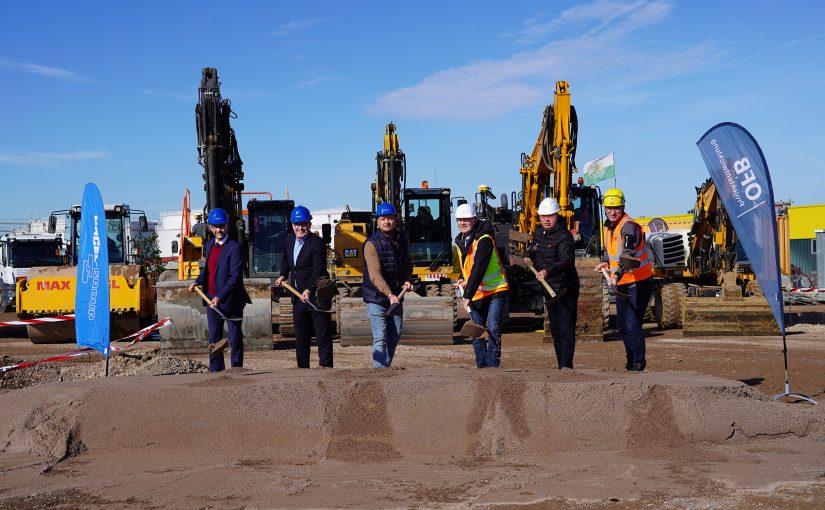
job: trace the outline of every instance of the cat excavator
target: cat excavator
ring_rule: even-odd
[[[577,270],[581,283],[577,321],[577,339],[602,339],[609,304],[599,275],[593,271],[602,250],[601,192],[598,187],[584,185],[580,176],[574,184],[573,175],[577,171],[575,160],[577,145],[578,119],[570,98],[569,82],[559,80],[555,85],[553,104],[545,108],[539,134],[530,155],[522,153],[519,172],[522,182],[520,191],[511,193],[509,209],[506,195],[501,196],[501,207],[493,207],[489,202],[496,197],[488,187],[482,186],[476,196],[482,216],[492,220],[497,230],[496,244],[504,262],[509,285],[509,312],[544,314],[543,290],[533,274],[525,266],[524,261],[532,235],[541,227],[537,207],[544,198],[551,197],[559,203],[561,209],[559,215],[574,235]],[[545,331],[549,333],[549,325],[545,324]]]
[[[451,230],[451,201],[449,188],[430,188],[425,180],[420,187],[406,188],[406,156],[400,148],[395,123],[388,123],[385,128],[384,149],[376,154],[376,177],[371,186],[372,212],[355,212],[348,210],[335,227],[333,274],[339,291],[334,304],[342,346],[372,344],[372,335],[365,304],[360,296],[363,276],[363,244],[375,228],[375,211],[378,205],[384,202],[392,204],[400,216],[401,232],[409,238],[412,259],[414,292],[406,294],[404,302],[404,317],[403,340],[407,343],[452,343],[452,335],[456,312],[452,284],[457,278],[457,267],[453,262]]]
[[[709,178],[695,190],[697,197],[693,212],[693,219],[689,229],[667,229],[662,220],[653,219],[648,225],[652,232],[645,237],[652,264],[655,284],[653,298],[652,315],[660,328],[682,327],[686,336],[704,334],[733,334],[745,331],[749,334],[778,334],[778,330],[767,302],[762,296],[761,290],[744,251],[737,241],[736,233],[723,206],[714,182]]]
[[[208,211],[218,207],[226,210],[230,220],[227,225],[229,236],[238,241],[248,251],[249,245],[242,201],[244,175],[235,133],[229,121],[235,116],[230,101],[221,97],[217,69],[206,66],[202,71],[198,102],[195,108],[198,162],[201,166],[206,200],[202,218],[206,218]],[[188,292],[188,287],[203,265],[203,248],[211,234],[204,223],[198,223],[188,232],[181,233],[177,278],[157,282],[157,307],[159,316],[172,318],[176,328],[161,331],[161,347],[171,352],[189,352],[193,349],[205,350],[208,329],[205,310],[201,299],[196,294]],[[272,346],[272,303],[271,268],[267,268],[267,275],[250,274],[248,260],[246,261],[244,285],[252,301],[244,310],[242,326],[245,346],[265,348]],[[188,219],[187,206],[189,200],[185,199],[183,216]],[[249,218],[255,224],[259,224],[255,218]],[[287,229],[284,222],[281,229]]]

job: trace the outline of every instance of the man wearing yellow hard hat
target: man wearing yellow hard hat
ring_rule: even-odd
[[[615,292],[616,299],[617,325],[625,346],[627,362],[625,368],[629,371],[643,371],[646,367],[644,334],[642,327],[642,321],[653,290],[652,270],[646,254],[643,228],[625,212],[625,195],[619,188],[613,188],[606,191],[603,197],[603,203],[606,219],[604,223],[604,240],[605,246],[602,262],[595,267],[596,271],[608,270],[611,289]]]

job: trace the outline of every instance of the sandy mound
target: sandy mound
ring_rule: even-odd
[[[775,403],[745,385],[710,377],[681,374],[649,374],[630,376],[597,372],[567,379],[563,373],[540,371],[506,372],[435,369],[392,373],[392,377],[362,378],[360,371],[349,371],[348,378],[337,372],[283,370],[270,373],[245,371],[163,378],[111,378],[28,388],[0,395],[5,417],[0,420],[0,437],[9,437],[4,451],[59,457],[69,443],[82,443],[85,448],[110,451],[147,445],[152,448],[182,450],[206,448],[229,451],[252,449],[287,458],[310,456],[351,463],[379,462],[410,455],[454,456],[488,458],[514,453],[535,455],[583,449],[646,451],[683,448],[696,445],[741,443],[762,438],[796,436],[823,440],[823,416],[808,409]]]

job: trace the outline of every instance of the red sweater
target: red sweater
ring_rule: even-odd
[[[219,244],[216,241],[210,251],[207,262],[208,278],[208,285],[207,294],[210,298],[216,296],[215,283],[215,274],[221,252],[224,246]]]

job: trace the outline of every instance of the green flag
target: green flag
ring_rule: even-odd
[[[613,151],[609,154],[601,158],[589,162],[584,165],[583,176],[584,185],[592,185],[610,178],[615,178],[615,165]]]

